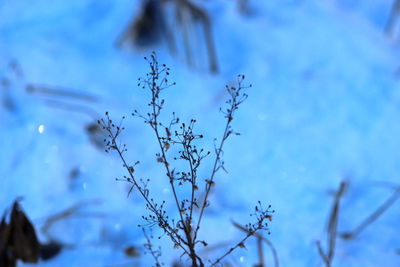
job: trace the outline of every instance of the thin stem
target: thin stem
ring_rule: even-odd
[[[161,256],[161,252],[160,250],[156,251],[153,249],[153,245],[150,238],[147,234],[144,228],[142,228],[142,230],[147,242],[145,245],[145,246],[148,250],[152,256],[156,264],[156,267],[161,267],[162,265],[162,263],[160,263],[159,258]]]
[[[223,167],[223,163],[221,163],[221,157],[222,149],[226,140],[232,132],[230,125],[233,119],[233,114],[238,108],[241,103],[247,98],[247,94],[241,92],[245,87],[241,86],[244,79],[244,75],[238,75],[238,87],[236,88],[227,86],[226,88],[231,98],[226,102],[229,105],[225,113],[224,111],[225,117],[227,119],[223,135],[219,146],[216,150],[216,156],[210,179],[206,181],[206,190],[204,199],[200,209],[200,212],[196,226],[194,237],[195,242],[197,239],[197,235],[200,228],[201,221],[203,217],[204,211],[207,206],[208,201],[208,197],[214,182],[215,175],[219,169],[219,168]]]
[[[109,126],[104,125],[106,130],[110,135],[114,151],[116,150],[120,158],[123,163],[123,166],[127,171],[130,177],[130,180],[137,189],[147,203],[149,208],[152,212],[156,214],[158,220],[161,220],[165,228],[163,228],[170,237],[174,243],[178,245],[182,248],[185,253],[189,255],[188,251],[184,248],[182,244],[188,245],[188,243],[178,234],[173,230],[169,224],[163,217],[163,216],[157,209],[150,200],[142,188],[137,182],[126,161],[123,155],[123,153],[119,147],[116,143],[116,139],[120,133],[119,130],[114,134]]]
[[[221,157],[220,157],[224,143],[227,137],[228,130],[230,125],[231,119],[228,119],[225,128],[219,148],[216,151],[216,157],[211,174],[210,180],[207,183],[205,196],[202,205],[201,204],[200,214],[198,218],[198,222],[197,222],[194,236],[194,240],[196,240],[198,232],[199,231],[201,222],[205,208],[207,205],[207,201],[212,185],[218,166]]]
[[[191,234],[186,222],[184,220],[183,215],[183,211],[180,207],[180,202],[175,188],[173,175],[170,170],[164,147],[161,140],[162,140],[158,130],[158,116],[162,106],[155,102],[159,99],[159,95],[160,87],[156,86],[157,75],[159,74],[157,64],[153,64],[155,65],[151,65],[152,73],[152,81],[151,85],[152,99],[151,103],[153,115],[153,119],[150,124],[156,135],[157,140],[161,151],[161,155],[163,164],[166,170],[170,185],[181,222],[186,238],[187,242],[184,243],[188,246],[190,252],[188,254],[192,260],[193,266],[197,266],[196,253],[194,249],[194,243],[191,237]]]
[[[167,177],[168,175],[170,185],[173,193],[174,198],[182,223],[183,227],[186,228],[184,222],[183,218],[182,211],[180,208],[179,201],[176,191],[174,183],[173,175],[172,175],[168,165],[168,163],[163,145],[162,146],[161,138],[159,134],[157,124],[158,124],[157,120],[157,116],[155,112],[155,105],[153,105],[154,119],[152,127],[156,135],[159,146],[161,151],[161,155],[163,160],[163,165],[164,165],[167,172]]]
[[[183,144],[184,147],[188,156],[189,166],[190,166],[191,178],[191,185],[192,183],[191,190],[191,198],[189,220],[189,229],[192,230],[191,225],[190,225],[192,222],[192,218],[194,203],[195,186],[196,180],[196,174],[192,163],[193,157],[191,153],[189,153],[189,150],[187,145],[185,144]]]
[[[244,246],[245,241],[256,232],[254,231],[249,231],[245,237],[234,246],[232,247],[224,254],[211,264],[210,266],[214,266],[221,262],[222,258],[223,259],[230,254],[235,250],[240,247],[243,248]]]
[[[275,267],[279,267],[279,261],[278,254],[276,250],[271,241],[266,238],[262,235],[256,232],[255,231],[254,235],[258,240],[262,240],[263,241],[270,247],[274,260],[274,265]],[[232,222],[234,226],[243,231],[247,233],[249,232],[245,227],[235,222]]]

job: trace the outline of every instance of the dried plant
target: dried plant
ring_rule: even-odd
[[[142,5],[141,10],[137,16],[134,16],[122,34],[118,39],[116,44],[119,48],[125,43],[138,47],[143,47],[152,45],[159,42],[164,38],[166,40],[169,50],[172,55],[183,55],[186,59],[187,64],[192,68],[196,65],[195,59],[201,60],[203,55],[202,50],[198,48],[198,44],[204,46],[207,56],[209,72],[216,73],[219,71],[216,49],[213,34],[213,29],[212,20],[206,10],[195,1],[187,0],[142,0]],[[172,12],[167,12],[170,8]]]
[[[212,154],[197,146],[196,142],[204,136],[196,133],[194,129],[197,120],[192,120],[188,123],[181,123],[178,117],[173,113],[171,120],[167,123],[161,122],[160,116],[166,101],[161,97],[161,93],[166,89],[176,84],[168,81],[170,69],[165,65],[159,65],[154,52],[149,59],[145,58],[149,63],[150,71],[145,78],[140,78],[138,84],[141,88],[149,90],[151,94],[151,98],[148,104],[149,110],[145,115],[136,110],[131,115],[143,119],[144,123],[150,126],[155,136],[159,151],[156,155],[156,161],[163,166],[171,191],[173,201],[170,203],[153,197],[149,187],[150,179],[140,179],[136,177],[135,167],[139,162],[131,164],[126,160],[125,154],[127,150],[126,145],[120,142],[119,138],[124,128],[121,123],[115,123],[106,111],[106,117],[98,121],[99,125],[107,132],[109,138],[105,140],[106,146],[106,152],[115,151],[121,160],[128,174],[121,179],[128,182],[132,185],[130,192],[134,190],[143,198],[148,214],[141,217],[145,223],[140,228],[158,226],[172,242],[175,248],[179,248],[189,259],[192,266],[205,266],[205,260],[198,252],[198,246],[208,246],[207,242],[199,237],[199,232],[206,209],[210,206],[209,197],[219,170],[224,169],[224,163],[222,159],[224,144],[231,135],[239,134],[232,129],[232,123],[235,113],[241,104],[246,100],[247,96],[243,91],[251,86],[244,86],[244,75],[238,75],[238,87],[226,87],[229,96],[225,108],[221,110],[226,120],[224,130],[219,143],[214,142],[214,153],[215,158],[208,178],[204,179],[198,176],[198,171],[204,159]],[[206,261],[212,266],[219,265],[223,259],[236,249],[244,246],[245,241],[259,231],[268,229],[268,222],[272,219],[270,207],[264,208],[259,201],[252,215],[254,222],[246,224],[246,235],[223,255],[213,261]],[[176,214],[167,213],[167,205],[175,206]],[[186,170],[178,170],[178,160],[186,165]],[[170,148],[173,146],[179,151],[174,154]]]

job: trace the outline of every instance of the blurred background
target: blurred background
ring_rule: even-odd
[[[161,165],[156,162],[157,145],[151,129],[139,119],[129,116],[135,109],[146,112],[150,94],[137,86],[137,80],[149,71],[148,63],[143,58],[155,50],[159,62],[171,67],[170,80],[177,84],[163,91],[166,105],[163,116],[167,121],[174,110],[183,121],[197,118],[196,130],[206,137],[198,145],[212,151],[214,138],[221,138],[225,121],[219,110],[226,98],[225,85],[236,85],[237,74],[245,74],[249,97],[237,113],[232,127],[242,135],[232,137],[226,144],[223,157],[227,172],[218,172],[200,235],[211,245],[200,252],[205,258],[216,259],[245,234],[231,222],[247,223],[258,199],[275,210],[269,234],[263,233],[275,250],[264,243],[264,266],[277,266],[274,250],[281,266],[325,266],[320,250],[328,252],[333,221],[337,226],[335,250],[332,266],[400,266],[400,203],[396,202],[400,186],[400,101],[399,66],[400,0],[117,0],[44,1],[1,0],[0,7],[0,210],[6,221],[16,198],[31,222],[41,244],[55,244],[49,257],[36,264],[18,262],[18,266],[151,266],[155,263],[142,244],[147,242],[138,224],[143,223],[141,216],[147,214],[143,200],[134,192],[128,196],[130,183],[115,181],[125,174],[120,160],[115,153],[104,153],[104,133],[95,123],[108,111],[117,121],[125,114],[123,141],[128,147],[127,159],[132,162],[140,161],[135,170],[138,177],[151,180],[149,186],[153,195],[162,200],[171,201],[171,192]],[[245,249],[238,249],[223,261],[224,266],[261,266],[256,237],[248,241]],[[165,266],[187,266],[188,262],[166,237],[155,227],[153,243],[160,247]],[[203,162],[199,175],[205,180],[209,174],[213,163],[213,155]],[[167,204],[167,211],[174,215],[176,207]],[[341,182],[346,190],[339,190]]]

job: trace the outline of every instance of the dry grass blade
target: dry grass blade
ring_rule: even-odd
[[[76,91],[72,89],[63,88],[51,86],[36,84],[28,84],[26,87],[27,92],[32,93],[48,96],[64,97],[91,102],[96,102],[97,98],[92,95]]]
[[[400,13],[400,0],[395,0],[393,3],[390,13],[390,15],[387,23],[385,29],[386,34],[391,35],[393,34],[393,31],[396,25],[395,25]]]
[[[354,238],[360,234],[367,226],[371,224],[376,220],[387,210],[395,203],[400,196],[400,188],[397,188],[393,194],[381,205],[370,215],[356,227],[353,231],[349,232],[342,233],[341,236],[344,239],[350,239]]]
[[[47,218],[45,222],[41,228],[41,232],[48,237],[50,228],[57,222],[61,220],[72,216],[76,216],[79,211],[83,206],[90,205],[94,204],[97,205],[101,203],[99,200],[89,200],[91,201],[87,201],[76,204],[62,211]],[[94,214],[95,217],[96,216],[104,216],[101,214]],[[94,215],[92,214],[83,214],[86,216]],[[51,239],[53,238],[48,238]]]
[[[327,231],[327,251],[324,251],[319,241],[316,243],[318,251],[324,262],[327,267],[331,267],[335,252],[337,233],[337,227],[339,218],[340,208],[340,201],[346,190],[349,184],[345,181],[342,181],[337,192],[336,191],[334,202],[330,214],[328,226]]]

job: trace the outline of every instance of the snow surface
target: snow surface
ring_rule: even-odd
[[[243,234],[231,225],[231,220],[246,223],[257,200],[272,205],[276,212],[270,227],[270,239],[278,251],[281,266],[324,266],[315,245],[319,239],[325,247],[327,221],[335,192],[342,180],[347,179],[350,186],[341,203],[339,232],[353,229],[392,194],[394,186],[399,186],[400,160],[400,90],[398,74],[399,62],[398,41],[383,35],[383,29],[393,2],[388,0],[361,1],[327,0],[311,0],[249,1],[249,14],[240,14],[236,1],[196,1],[207,9],[211,15],[220,71],[217,75],[208,74],[206,64],[188,69],[183,56],[171,56],[165,45],[127,51],[115,49],[115,41],[131,18],[139,9],[139,1],[120,0],[116,1],[97,0],[63,1],[34,0],[30,1],[4,0],[0,2],[0,78],[3,82],[0,98],[0,211],[4,211],[18,197],[23,197],[22,206],[37,228],[40,239],[45,242],[49,237],[38,231],[48,217],[80,203],[82,208],[79,214],[61,220],[52,227],[49,236],[69,245],[59,256],[38,266],[150,266],[154,262],[148,254],[131,259],[122,253],[127,246],[134,245],[143,250],[144,236],[138,226],[144,213],[142,200],[134,193],[127,197],[129,185],[114,179],[123,175],[124,171],[116,155],[106,154],[94,144],[85,128],[107,110],[115,119],[146,108],[147,94],[136,87],[137,78],[149,71],[143,57],[156,50],[160,62],[170,65],[176,85],[166,92],[166,115],[175,110],[183,120],[196,118],[201,132],[206,136],[204,146],[212,150],[212,139],[221,135],[224,117],[217,111],[224,102],[224,84],[234,84],[236,73],[246,74],[246,81],[254,86],[248,90],[249,97],[237,114],[233,125],[242,135],[230,139],[225,148],[224,159],[228,173],[218,173],[217,184],[201,233],[210,245],[238,240]],[[400,266],[399,203],[395,204],[355,239],[350,241],[338,239],[334,266]],[[169,201],[170,193],[163,172],[153,157],[157,150],[151,131],[139,120],[127,116],[123,138],[129,149],[129,161],[141,160],[136,172],[145,178],[151,178],[153,194]],[[28,84],[40,84],[63,88],[95,96],[95,102],[25,91]],[[234,266],[253,266],[257,261],[255,242],[250,240],[246,249],[237,250],[227,259]],[[154,243],[162,245],[163,259],[167,266],[181,255],[165,237]],[[200,172],[203,177],[208,175],[212,162],[211,157]],[[222,253],[224,249],[217,249],[210,254],[211,260]],[[271,253],[266,250],[267,267],[272,265]]]

